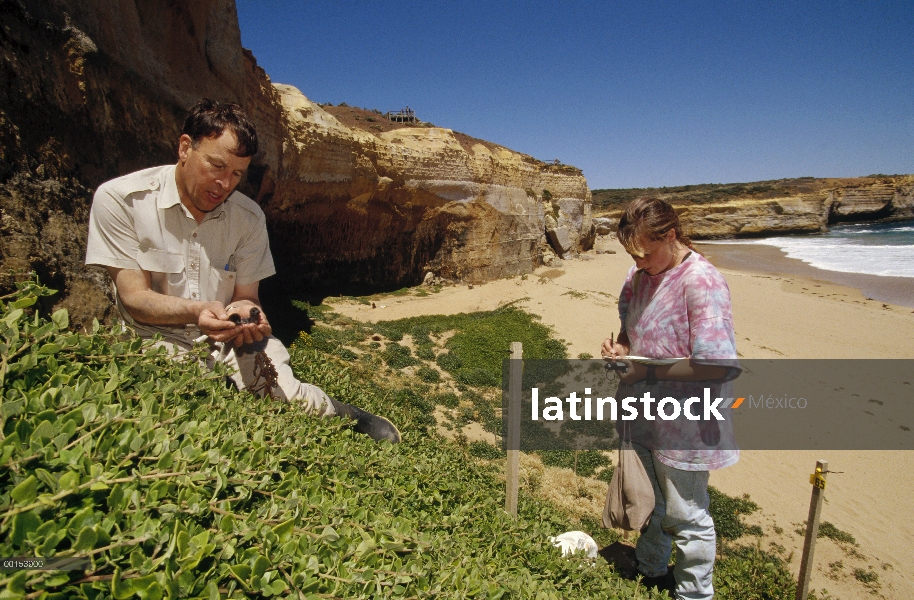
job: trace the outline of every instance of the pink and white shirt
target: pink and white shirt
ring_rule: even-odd
[[[728,286],[720,272],[702,256],[693,251],[683,262],[671,269],[653,276],[643,272],[636,278],[637,268],[631,267],[622,289],[618,307],[623,330],[628,334],[632,355],[654,358],[689,357],[694,363],[732,367],[724,380],[690,382],[664,381],[649,387],[642,381],[630,386],[621,383],[617,398],[632,396],[639,398],[648,390],[656,400],[669,396],[683,400],[694,396],[703,397],[705,388],[710,388],[712,398],[732,396],[732,381],[739,373]],[[692,421],[682,417],[669,421],[658,419],[648,421],[641,418],[632,424],[631,440],[650,448],[664,465],[683,470],[712,470],[730,466],[738,461],[739,453],[734,440],[730,409],[718,409],[726,421]]]

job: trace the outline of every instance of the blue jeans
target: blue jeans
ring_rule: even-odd
[[[655,509],[647,527],[637,541],[636,549],[639,571],[647,577],[657,577],[666,574],[673,544],[677,546],[678,552],[673,572],[676,583],[676,598],[684,600],[705,600],[713,598],[712,575],[716,552],[716,535],[713,520],[708,509],[710,500],[707,491],[709,471],[685,471],[664,465],[646,448],[637,444],[632,444],[652,481],[655,495]]]

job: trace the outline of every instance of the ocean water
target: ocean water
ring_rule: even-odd
[[[826,233],[752,239],[719,241],[728,244],[759,244],[776,246],[786,253],[788,257],[798,259],[820,269],[842,272],[914,278],[914,221],[890,223],[838,225],[831,227]]]

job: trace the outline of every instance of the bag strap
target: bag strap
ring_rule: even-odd
[[[640,284],[644,271],[640,269],[636,271],[633,277],[633,299],[637,295]],[[627,422],[623,422],[623,435],[626,442],[631,442],[630,427]],[[621,446],[620,451],[621,453]]]
[[[621,464],[622,454],[622,442],[630,443],[631,439],[630,432],[630,425],[625,421],[622,422],[622,435],[620,438],[619,457],[619,461]],[[636,272],[633,277],[633,300],[639,288],[643,271],[639,269]]]

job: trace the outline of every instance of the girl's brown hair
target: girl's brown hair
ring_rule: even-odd
[[[617,230],[617,236],[620,242],[630,254],[642,257],[644,253],[640,243],[643,240],[660,240],[671,228],[675,231],[677,239],[688,248],[694,250],[691,240],[684,235],[678,215],[670,204],[661,199],[643,197],[630,202],[626,207],[620,219]]]

